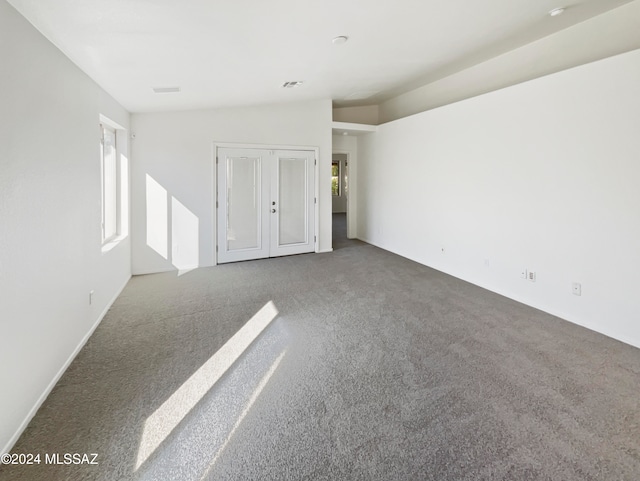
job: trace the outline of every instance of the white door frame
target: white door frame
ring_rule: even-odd
[[[278,150],[296,150],[313,151],[315,156],[314,169],[315,178],[314,187],[315,210],[314,229],[314,252],[319,253],[319,201],[318,197],[319,191],[319,147],[315,146],[293,145],[271,144],[231,143],[214,141],[212,147],[212,193],[211,204],[213,208],[212,222],[213,256],[214,261],[213,265],[218,265],[218,257],[217,253],[218,243],[217,229],[219,200],[218,195],[217,169],[218,149],[224,148]]]
[[[352,151],[341,149],[343,150],[333,150],[331,154],[342,154],[346,155],[347,170],[348,180],[348,192],[346,206],[347,235],[347,237],[350,239],[356,238],[355,233],[351,227],[349,219],[356,213],[351,212],[352,206],[353,205],[351,199],[353,191],[352,187],[354,183],[353,175],[351,170],[352,166]]]

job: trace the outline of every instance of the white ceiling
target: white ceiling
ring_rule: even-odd
[[[330,98],[339,106],[374,104],[423,83],[435,80],[627,3],[632,0],[566,0],[569,6],[563,16],[549,17],[547,11],[563,5],[563,0],[177,0],[7,0],[84,71],[131,112],[137,112],[237,106],[309,99]],[[180,93],[155,94],[151,88],[180,86]],[[304,80],[303,86],[290,89],[280,88],[285,81]],[[349,35],[349,42],[340,46],[333,45],[331,39],[339,35]]]

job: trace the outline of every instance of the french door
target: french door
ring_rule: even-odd
[[[315,155],[313,151],[230,148],[219,148],[217,154],[217,215],[218,263],[222,263],[311,252],[315,251],[314,222],[315,206],[314,188],[315,184]]]

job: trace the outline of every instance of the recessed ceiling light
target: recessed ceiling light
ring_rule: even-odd
[[[156,93],[171,93],[180,92],[180,87],[156,87],[152,90]]]
[[[340,45],[346,43],[348,40],[348,36],[338,36],[332,39],[332,43],[335,45]]]
[[[297,87],[303,84],[303,81],[287,81],[289,82],[285,82],[282,86],[284,88],[292,88]]]
[[[565,10],[565,8],[563,7],[557,7],[559,8],[555,8],[550,11],[549,10],[549,15],[553,17],[556,16],[561,15]]]

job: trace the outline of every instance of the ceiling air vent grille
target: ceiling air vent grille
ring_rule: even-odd
[[[180,92],[180,87],[154,87],[153,90],[156,93],[173,93]]]
[[[303,81],[287,81],[289,82],[285,82],[282,86],[284,88],[293,88],[302,85]]]

